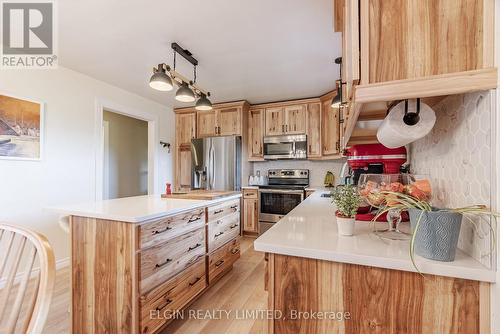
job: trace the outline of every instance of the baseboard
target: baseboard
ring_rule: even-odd
[[[56,271],[57,271],[64,268],[69,266],[70,264],[70,259],[71,258],[67,257],[56,261],[55,265],[56,267]],[[17,273],[15,278],[14,281],[14,285],[18,284],[23,276],[25,272],[21,272]],[[0,280],[0,289],[4,288],[7,281],[7,277],[2,277]],[[37,274],[38,276],[40,269],[36,268],[32,270],[31,277],[29,278],[35,278]]]

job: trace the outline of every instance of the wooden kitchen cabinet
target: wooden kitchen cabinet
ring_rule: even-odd
[[[248,149],[248,161],[259,161],[263,160],[263,141],[265,120],[264,109],[250,109],[248,113],[248,129],[247,133],[248,137],[247,139]]]
[[[265,135],[269,136],[276,135],[281,135],[285,133],[285,112],[284,107],[280,106],[281,107],[267,108],[265,111]]]
[[[211,110],[209,111],[197,111],[196,116],[197,114],[197,138],[210,137],[216,136],[217,132],[216,123],[216,110]]]
[[[174,151],[175,157],[174,156],[175,164],[175,177],[174,190],[189,190],[191,186],[191,141],[196,135],[196,112],[189,112],[187,113],[177,113],[175,122],[176,128],[176,135]]]
[[[340,136],[339,129],[340,125],[339,120],[339,108],[331,108],[331,100],[327,100],[322,103],[322,151],[323,157],[328,156],[335,156],[340,154]]]
[[[311,103],[307,104],[306,128],[307,140],[308,144],[307,153],[308,158],[321,158],[322,154],[321,139],[321,102]]]
[[[285,115],[285,134],[302,134],[306,133],[306,119],[307,105],[302,104],[298,105],[293,105],[284,107]]]
[[[342,101],[351,101],[353,88],[359,82],[360,76],[360,60],[359,37],[359,0],[343,0],[343,7],[344,16],[343,25],[342,54],[342,81],[346,83],[342,87]]]
[[[299,104],[297,105],[288,105],[266,108],[265,113],[266,113],[265,122],[266,129],[265,134],[269,136],[273,135],[302,134],[306,133],[306,118],[307,106],[304,104]]]
[[[217,132],[216,134],[220,136],[238,135],[242,134],[242,107],[230,107],[228,108],[215,109],[215,113],[216,117],[215,118]]]
[[[493,66],[493,32],[494,0],[361,0],[360,5],[361,61],[361,85],[405,79],[409,79],[488,68]]]
[[[259,232],[259,202],[258,189],[243,189],[243,233],[247,235],[257,235]]]

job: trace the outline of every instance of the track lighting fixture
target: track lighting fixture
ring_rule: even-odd
[[[196,105],[197,110],[212,110],[212,102],[208,99],[210,93],[203,90],[196,84],[197,74],[196,69],[198,62],[189,50],[181,48],[177,43],[172,43],[171,46],[174,52],[173,65],[173,70],[169,66],[163,63],[158,65],[158,67],[153,69],[153,74],[150,80],[149,84],[151,88],[162,91],[169,91],[173,89],[174,84],[179,87],[176,93],[175,100],[182,102],[193,102],[198,98]],[[194,77],[192,81],[186,78],[177,72],[176,71],[176,54],[182,55],[181,56],[193,65],[194,72],[193,70]]]

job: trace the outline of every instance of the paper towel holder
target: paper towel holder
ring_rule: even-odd
[[[408,112],[408,99],[405,100],[405,114],[404,112],[403,122],[407,125],[412,126],[417,124],[420,120],[420,115],[419,117],[420,109],[420,98],[416,98],[416,112]]]

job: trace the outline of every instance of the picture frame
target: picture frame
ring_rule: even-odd
[[[44,152],[45,128],[45,103],[34,99],[18,96],[10,93],[0,91],[0,160],[42,161]]]

